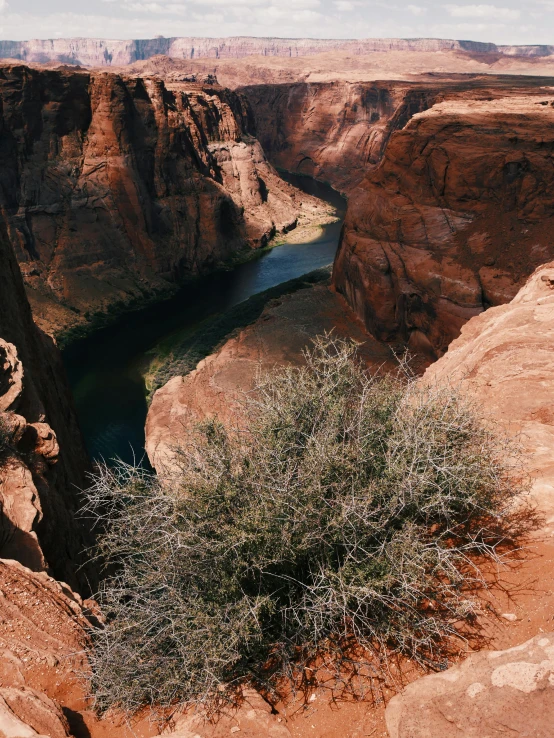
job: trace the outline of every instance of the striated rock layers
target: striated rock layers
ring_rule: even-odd
[[[73,735],[67,717],[72,711],[64,712],[59,701],[65,702],[70,690],[78,691],[76,672],[84,672],[86,664],[82,649],[87,642],[86,628],[90,627],[87,605],[92,603],[85,602],[66,585],[57,582],[43,572],[35,573],[14,561],[0,559],[0,684],[0,735],[16,738],[30,738],[34,736],[57,738]]]
[[[8,226],[8,232],[26,281],[36,320],[50,333],[88,321],[95,312],[103,312],[115,303],[141,302],[148,296],[175,288],[175,283],[219,265],[266,243],[274,233],[292,228],[301,209],[311,200],[280,179],[266,160],[258,141],[248,134],[248,108],[241,97],[212,83],[130,77],[118,75],[42,70],[10,65],[0,68],[1,137],[0,208]]]
[[[0,228],[0,557],[16,559],[35,570],[41,570],[47,566],[65,581],[75,582],[79,554],[84,544],[84,538],[75,520],[78,489],[84,485],[87,460],[61,358],[52,340],[35,326],[18,266],[4,230]]]
[[[554,256],[551,234],[554,223],[554,100],[550,88],[506,89],[481,84],[480,89],[446,90],[441,101],[413,117],[402,130],[392,133],[380,164],[372,169],[351,195],[341,243],[334,267],[334,285],[377,338],[402,343],[432,360],[441,355],[466,321],[490,306],[508,302],[532,270]]]
[[[454,51],[489,54],[494,53],[523,56],[552,56],[554,46],[498,46],[492,43],[485,43],[444,39],[295,39],[240,37],[212,38],[183,37],[167,38],[159,37],[154,39],[124,40],[78,38],[19,41],[0,41],[0,57],[40,63],[55,62],[96,66],[125,65],[161,54],[180,59],[211,58],[240,58],[252,55],[291,57],[313,55],[328,51],[340,50],[355,55],[392,51],[421,51],[425,52]]]
[[[351,191],[367,173],[367,169],[380,162],[392,131],[403,128],[413,115],[430,107],[435,101],[439,92],[438,87],[392,82],[360,83],[336,82],[314,84],[308,83],[256,85],[238,88],[248,99],[253,112],[256,135],[273,164],[288,170],[309,175],[328,182],[342,191]]]

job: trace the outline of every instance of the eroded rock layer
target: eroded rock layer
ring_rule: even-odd
[[[387,727],[390,738],[480,738],[503,733],[518,736],[551,737],[554,717],[554,634],[548,633],[505,651],[484,652],[473,655],[461,665],[439,674],[428,676],[409,685],[402,694],[393,698],[387,709]]]
[[[359,83],[338,82],[316,84],[300,83],[280,85],[258,85],[239,88],[249,101],[253,111],[256,134],[265,151],[275,165],[291,171],[309,175],[328,182],[344,191],[350,191],[382,157],[392,131],[402,128],[413,115],[430,107],[439,95],[439,87],[393,82]]]
[[[310,199],[282,181],[266,160],[258,141],[248,134],[248,109],[242,98],[211,81],[206,84],[172,79],[125,77],[121,75],[39,70],[21,66],[0,67],[1,137],[0,208],[7,221],[9,235],[24,274],[36,319],[49,333],[87,321],[115,303],[140,302],[152,294],[168,292],[181,280],[219,265],[266,243],[274,233],[292,228],[301,209]]]
[[[355,55],[394,50],[431,52],[445,50],[451,50],[472,53],[499,53],[508,55],[547,56],[552,54],[553,46],[522,46],[500,47],[496,44],[442,39],[297,39],[238,37],[216,38],[183,37],[167,38],[159,37],[154,39],[124,40],[78,38],[0,42],[0,56],[41,63],[53,61],[91,66],[105,66],[131,63],[161,54],[180,59],[208,58],[239,58],[251,55],[290,57],[312,55],[331,50],[343,50]]]
[[[482,85],[478,90],[446,90],[437,103],[412,118],[403,129],[391,134],[382,160],[351,194],[342,240],[335,263],[333,282],[376,338],[403,343],[433,359],[442,354],[466,321],[490,306],[508,302],[535,267],[554,256],[554,245],[551,236],[554,219],[554,170],[551,163],[554,152],[554,98],[545,86],[512,89]]]
[[[18,266],[4,229],[0,227],[0,556],[16,559],[37,571],[49,566],[59,577],[71,582],[76,582],[79,558],[86,540],[74,516],[78,507],[78,490],[84,486],[88,462],[60,355],[52,340],[35,326]]]

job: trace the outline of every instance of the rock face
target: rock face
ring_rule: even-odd
[[[549,531],[554,526],[554,413],[552,407],[552,389],[554,378],[554,262],[538,268],[510,304],[492,308],[469,321],[461,330],[461,336],[451,344],[446,354],[428,369],[424,377],[424,381],[450,381],[468,390],[491,417],[515,433],[519,433],[533,479],[533,493],[546,519]]]
[[[28,62],[55,62],[93,66],[125,65],[161,54],[180,59],[207,58],[239,58],[252,55],[289,57],[312,55],[332,50],[341,50],[356,55],[395,50],[406,51],[433,51],[450,50],[472,53],[504,53],[508,55],[547,56],[553,54],[554,46],[514,46],[504,47],[489,43],[440,39],[366,39],[352,40],[259,38],[247,37],[207,38],[177,37],[134,40],[118,40],[79,38],[0,42],[0,57],[18,59]]]
[[[430,107],[437,97],[439,91],[433,87],[394,82],[356,83],[337,82],[316,84],[258,85],[239,88],[249,101],[254,115],[255,133],[267,154],[275,165],[296,172],[303,173],[328,182],[342,191],[351,191],[367,173],[368,169],[380,161],[392,132],[403,127],[413,115]]]
[[[47,565],[61,578],[75,583],[79,555],[85,540],[75,519],[78,489],[83,487],[88,464],[61,358],[51,339],[41,332],[34,324],[19,269],[4,229],[0,229],[0,557],[14,558],[36,570],[43,569]]]
[[[302,290],[270,303],[259,320],[225,343],[221,350],[200,362],[195,370],[184,377],[176,376],[155,393],[148,414],[146,426],[146,450],[153,465],[161,472],[170,465],[174,450],[188,430],[197,422],[216,415],[223,422],[237,422],[244,393],[252,389],[257,371],[277,365],[302,363],[302,351],[310,346],[312,337],[333,330],[335,335],[352,338],[362,344],[362,352],[368,362],[376,366],[384,365],[392,358],[389,349],[372,338],[350,312],[341,298],[323,285]]]
[[[343,234],[334,269],[333,284],[378,339],[401,342],[433,359],[442,354],[466,321],[490,306],[508,302],[535,267],[554,256],[551,234],[554,221],[554,172],[550,163],[554,145],[554,98],[538,86],[524,90],[482,86],[478,89],[445,90],[441,101],[413,117],[402,130],[392,133],[382,160],[351,194]]]
[[[552,262],[538,268],[510,304],[492,308],[469,321],[443,357],[428,369],[422,381],[432,383],[450,382],[472,396],[488,417],[519,436],[533,480],[532,492],[544,522],[538,538],[548,543],[539,554],[544,570],[552,570],[552,540],[554,516],[554,415],[552,411],[552,384],[554,380],[554,266]],[[525,643],[504,651],[482,652],[471,656],[459,666],[414,682],[390,702],[386,712],[386,720],[390,738],[480,738],[501,732],[516,736],[532,735],[541,738],[551,736],[554,717],[554,635],[543,633]],[[548,577],[542,576],[540,590],[546,592],[533,610],[542,610],[548,622],[552,616]],[[530,570],[522,570],[517,581],[532,582]],[[510,622],[519,619],[514,613],[502,616]]]
[[[402,693],[391,700],[386,712],[386,722],[390,738],[485,738],[504,733],[515,736],[532,736],[536,738],[551,738],[554,718],[554,634],[542,634],[519,646],[503,651],[481,652],[471,656],[461,665],[435,675],[425,677],[409,685]]]
[[[292,228],[307,198],[282,180],[267,162],[259,144],[248,132],[248,108],[241,97],[214,84],[74,72],[48,71],[19,66],[0,67],[0,100],[2,107],[2,174],[0,178],[0,206],[27,285],[35,317],[43,329],[53,333],[72,325],[84,323],[115,304],[138,302],[153,294],[169,292],[177,282],[214,267],[266,243],[274,233]]]

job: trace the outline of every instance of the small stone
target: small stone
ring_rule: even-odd
[[[517,615],[512,613],[505,613],[501,615],[502,618],[510,622],[514,622],[517,621]]]
[[[236,726],[235,726],[231,728],[230,732],[233,734],[239,732],[240,732],[240,727]]]

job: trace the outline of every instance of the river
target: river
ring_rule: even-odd
[[[308,178],[288,174],[283,176],[299,188],[332,204],[336,209],[339,220],[335,223],[325,226],[317,239],[306,243],[289,243],[275,247],[258,258],[227,271],[212,274],[184,287],[172,298],[149,307],[123,316],[114,324],[70,345],[62,354],[75,400],[79,420],[91,458],[109,460],[119,458],[131,464],[144,458],[144,428],[147,411],[144,371],[149,362],[149,351],[176,332],[188,327],[192,330],[208,318],[216,315],[267,289],[332,263],[338,245],[346,203],[340,194],[327,185]]]

